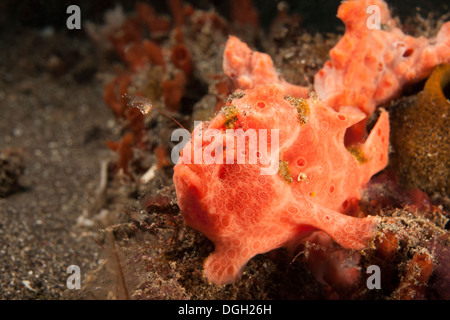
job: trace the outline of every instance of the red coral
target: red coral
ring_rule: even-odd
[[[117,30],[113,33],[109,35],[109,39],[113,46],[116,52],[122,60],[126,61],[125,55],[127,47],[130,43],[139,43],[142,38],[142,30],[141,25],[138,19],[132,17],[127,19],[123,25]]]
[[[213,11],[202,11],[198,10],[193,14],[191,16],[191,21],[192,27],[194,32],[199,32],[206,26],[210,26],[214,30],[219,30],[223,35],[229,34],[228,29],[228,24],[226,20]]]
[[[172,80],[166,80],[161,83],[162,93],[163,91],[163,96],[166,107],[169,111],[176,111],[179,109],[181,100],[184,94],[184,90],[186,82],[186,78],[182,72],[176,74]]]
[[[154,152],[157,158],[157,168],[160,169],[161,169],[168,166],[169,164],[169,162],[167,158],[167,152],[165,147],[161,146],[157,146],[154,150]]]
[[[173,18],[175,27],[181,27],[185,22],[185,12],[183,9],[183,5],[181,0],[169,0],[169,5]]]
[[[144,147],[143,138],[145,135],[146,130],[144,122],[145,115],[137,108],[128,108],[126,112],[126,117],[130,125],[130,130],[132,134],[134,144],[140,147]]]
[[[243,26],[251,26],[256,29],[260,28],[259,27],[259,20],[258,13],[254,7],[251,0],[231,0],[231,9],[232,21],[239,24]]]
[[[117,152],[119,158],[116,167],[120,170],[124,170],[122,171],[130,176],[129,164],[133,157],[133,152],[132,148],[133,140],[133,136],[131,133],[127,133],[119,142],[109,141],[106,142],[107,146],[112,150]]]
[[[391,231],[384,231],[381,238],[379,238],[375,241],[375,245],[377,249],[377,254],[382,260],[386,262],[390,262],[398,251],[399,247],[399,239],[397,235]]]
[[[146,24],[148,28],[152,33],[156,33],[167,32],[170,30],[170,19],[162,17],[159,17],[153,7],[148,4],[139,1],[136,5],[136,9],[138,16],[138,18]]]
[[[147,51],[145,46],[140,42],[135,42],[128,45],[124,53],[124,60],[127,64],[132,72],[142,69],[149,60],[149,56],[147,55]]]
[[[434,269],[434,264],[432,256],[426,252],[417,252],[413,257],[408,263],[406,268],[406,272],[403,278],[399,287],[394,294],[397,299],[404,300],[421,300],[425,299],[425,293],[428,282],[431,276]]]
[[[161,66],[165,69],[165,62],[162,50],[157,44],[149,40],[144,40],[143,45],[146,51],[146,55],[148,56],[150,62],[154,65]]]
[[[126,98],[124,96],[127,92],[129,86],[131,82],[131,77],[126,73],[122,73],[109,83],[105,85],[104,90],[104,101],[114,113],[118,117],[124,117],[127,104]]]
[[[177,68],[181,70],[185,73],[186,77],[189,77],[193,70],[193,64],[191,55],[188,49],[184,44],[181,43],[176,45],[171,49],[171,58],[170,56],[171,61]]]

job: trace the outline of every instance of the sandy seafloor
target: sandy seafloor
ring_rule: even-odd
[[[103,100],[104,79],[114,74],[114,64],[120,64],[117,58],[100,56],[95,43],[82,31],[69,31],[64,26],[64,5],[45,2],[35,3],[28,8],[26,2],[17,7],[10,1],[5,1],[0,8],[0,152],[16,152],[23,161],[23,174],[18,178],[19,186],[13,193],[0,199],[0,299],[56,299],[121,297],[107,292],[111,288],[95,293],[94,285],[81,293],[67,290],[66,281],[69,275],[65,271],[70,264],[81,268],[83,285],[99,275],[92,276],[92,272],[101,266],[105,258],[104,235],[99,229],[126,221],[121,214],[96,219],[92,209],[96,207],[102,161],[115,159],[114,154],[105,144],[106,140],[120,140],[122,128]],[[288,286],[286,296],[281,295],[283,288],[267,289],[259,279],[250,290],[248,281],[225,289],[215,289],[185,280],[186,271],[201,279],[201,262],[213,248],[208,243],[202,252],[198,243],[206,240],[191,230],[187,230],[190,243],[183,242],[182,252],[171,253],[166,264],[173,270],[147,280],[153,281],[155,288],[143,287],[133,297],[176,299],[189,298],[324,298],[323,291],[303,265],[298,265],[289,270],[289,263],[281,264],[286,273],[305,271],[307,280],[303,279],[301,293],[297,296],[292,294],[296,290]],[[165,191],[173,201],[173,186],[171,182],[171,167],[159,175],[159,184],[152,185],[156,190],[145,190],[146,194]],[[273,262],[274,253],[250,262],[249,268],[266,268],[255,273],[269,274],[278,265]],[[177,271],[184,262],[189,243],[200,253],[194,257],[199,270]],[[90,8],[83,20],[101,21],[102,14],[113,5],[102,2],[96,7]],[[126,205],[109,208],[139,207],[141,196],[129,195]],[[336,7],[335,3],[321,6],[327,17],[334,17]],[[435,4],[428,1],[417,5],[425,12]],[[168,228],[155,218],[149,218],[149,224],[155,223],[156,228]],[[275,283],[284,278],[274,274],[269,283]],[[318,24],[306,15],[305,21],[314,27]],[[181,226],[179,211],[173,222]],[[154,275],[164,269],[160,265],[152,271]],[[158,287],[163,288],[164,296],[156,294]],[[186,291],[181,290],[179,283],[184,283]],[[343,32],[341,27],[335,34]]]

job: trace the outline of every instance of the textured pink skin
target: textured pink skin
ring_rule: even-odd
[[[272,60],[270,56],[264,53],[253,51],[243,42],[234,36],[229,36],[224,53],[223,68],[224,72],[233,82],[234,89],[250,89],[260,84],[271,83],[277,83],[283,86],[286,94],[296,97],[308,98],[309,88],[291,84],[285,81],[276,71]]]
[[[341,213],[345,200],[360,197],[360,189],[369,180],[371,176],[385,167],[387,163],[389,128],[388,113],[382,112],[378,121],[361,149],[367,161],[361,164],[348,152],[343,143],[344,135],[347,128],[364,118],[366,114],[355,108],[345,108],[338,113],[318,100],[307,100],[310,110],[307,122],[300,125],[297,111],[285,97],[285,88],[279,84],[266,84],[247,90],[244,97],[231,101],[238,111],[235,127],[244,129],[280,129],[280,159],[286,161],[293,180],[290,184],[279,175],[260,175],[260,164],[177,164],[174,168],[174,181],[179,205],[186,224],[202,232],[215,244],[215,251],[205,260],[204,273],[211,283],[222,284],[233,282],[239,278],[245,265],[253,256],[284,246],[293,246],[316,230],[323,230],[344,248],[364,249],[372,238],[378,220],[374,217],[360,218],[351,217]],[[226,117],[220,112],[210,123],[197,126],[192,133],[192,138],[207,128],[220,130],[224,138]],[[190,143],[193,149],[203,150],[211,144],[216,144],[219,140],[197,144],[192,139]],[[300,173],[306,174],[307,180],[301,181],[297,179]]]
[[[340,5],[337,16],[345,23],[346,29],[344,36],[330,52],[331,61],[326,62],[324,66],[315,76],[314,88],[319,97],[337,110],[342,106],[350,105],[358,107],[368,115],[372,114],[377,106],[399,96],[405,84],[417,82],[429,76],[433,68],[441,63],[450,62],[450,22],[445,23],[441,28],[435,39],[427,39],[423,37],[416,38],[404,34],[396,25],[395,21],[391,18],[388,7],[384,1],[378,0],[348,0]],[[372,16],[366,12],[369,5],[377,5],[380,9],[382,30],[367,28],[367,20]]]

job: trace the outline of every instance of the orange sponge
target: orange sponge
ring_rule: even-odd
[[[344,36],[330,52],[330,59],[315,76],[314,86],[317,94],[331,106],[338,110],[342,106],[350,105],[358,107],[368,115],[372,114],[377,106],[399,96],[404,86],[421,80],[429,76],[434,67],[445,62],[450,62],[450,22],[443,24],[435,39],[427,39],[423,37],[416,38],[404,34],[396,25],[395,21],[391,18],[388,7],[383,0],[351,0],[342,2],[338,10],[338,17],[344,22],[346,29]],[[376,6],[379,10],[380,23],[378,28],[370,24],[372,15],[379,13],[370,11],[369,6]]]

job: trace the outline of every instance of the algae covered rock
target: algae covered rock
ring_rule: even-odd
[[[403,185],[408,188],[419,188],[424,191],[434,199],[443,202],[446,206],[450,205],[449,193],[450,189],[450,149],[449,145],[450,89],[450,64],[444,64],[437,67],[426,82],[423,90],[416,95],[410,96],[399,100],[391,106],[390,117],[392,131],[391,136],[392,151],[390,167],[396,171]]]

